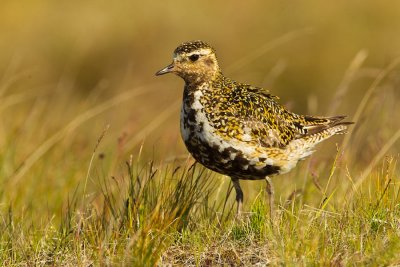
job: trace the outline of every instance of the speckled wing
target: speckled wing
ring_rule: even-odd
[[[302,117],[289,112],[282,106],[275,101],[276,97],[271,95],[268,91],[261,88],[253,87],[248,85],[238,84],[233,91],[231,105],[232,112],[237,117],[242,129],[243,133],[242,141],[250,142],[265,147],[284,147],[292,140],[298,138],[306,133],[302,126]]]
[[[244,134],[243,135],[242,141],[250,142],[265,147],[277,147],[282,148],[289,144],[292,140],[304,138],[321,133],[336,126],[351,124],[351,122],[341,122],[346,116],[324,117],[316,117],[299,115],[288,111],[281,105],[275,101],[278,98],[270,94],[267,90],[247,85],[237,84],[235,90],[236,92],[232,94],[234,98],[231,112],[237,116]],[[337,134],[341,131],[338,127]]]

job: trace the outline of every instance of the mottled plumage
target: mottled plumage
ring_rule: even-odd
[[[173,72],[185,80],[185,84],[181,114],[181,133],[188,150],[196,160],[211,170],[230,176],[234,183],[237,194],[239,212],[243,195],[238,180],[243,179],[263,179],[268,176],[285,173],[292,169],[299,160],[303,159],[311,154],[315,145],[333,135],[345,132],[348,122],[342,122],[344,116],[328,117],[317,117],[300,115],[290,112],[277,102],[277,98],[264,89],[246,84],[236,82],[224,76],[219,67],[214,48],[201,41],[195,41],[182,44],[174,52],[174,62],[157,73],[157,75]]]

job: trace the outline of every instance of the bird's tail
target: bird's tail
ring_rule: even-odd
[[[305,134],[299,139],[300,142],[303,146],[302,155],[298,158],[304,158],[308,156],[313,153],[313,148],[319,143],[329,138],[334,135],[339,134],[343,134],[347,133],[348,124],[349,125],[353,124],[353,122],[343,121],[346,116],[325,117],[315,117],[308,116],[304,117],[305,121],[303,128],[305,130]]]
[[[346,133],[347,126],[354,123],[352,122],[342,121],[347,117],[345,116],[323,117],[304,116],[305,122],[303,128],[305,131],[305,136],[309,136],[318,135],[329,137],[335,134],[342,134]]]

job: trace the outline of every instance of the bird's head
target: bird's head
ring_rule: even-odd
[[[188,83],[196,83],[214,79],[216,75],[220,74],[220,70],[214,49],[206,43],[202,41],[190,41],[182,44],[175,49],[173,56],[173,61],[171,64],[157,72],[156,75],[162,75],[168,73],[174,73],[184,79]]]

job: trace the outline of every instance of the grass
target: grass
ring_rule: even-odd
[[[20,138],[29,138],[29,132],[21,132],[18,119],[14,120],[3,142],[0,160],[3,184],[0,194],[1,201],[0,226],[0,263],[7,266],[33,265],[74,266],[107,265],[144,266],[168,265],[203,266],[226,265],[234,266],[269,265],[395,265],[400,263],[400,204],[399,172],[396,164],[398,156],[387,156],[399,138],[398,130],[381,147],[367,164],[355,158],[360,148],[349,141],[367,136],[366,125],[361,123],[344,140],[346,150],[338,146],[336,156],[323,161],[307,160],[308,164],[302,163],[289,175],[275,178],[278,205],[275,219],[271,223],[263,183],[253,182],[245,183],[245,215],[239,219],[234,216],[234,199],[229,179],[211,172],[196,164],[189,158],[185,161],[150,161],[143,144],[135,155],[125,156],[123,149],[135,146],[147,130],[157,129],[176,108],[174,103],[128,141],[120,136],[116,149],[107,151],[105,145],[111,130],[108,124],[92,143],[94,152],[85,154],[86,160],[79,164],[72,160],[76,152],[71,142],[62,143],[79,127],[84,127],[87,121],[130,98],[150,91],[147,87],[128,91],[94,106],[89,106],[78,115],[66,114],[70,121],[45,139],[25,157],[22,166],[15,165]],[[359,119],[366,111],[368,99],[394,66],[394,62],[375,79],[357,112]],[[46,177],[51,178],[50,173],[60,178],[36,183],[32,178],[40,179],[47,161],[55,158],[72,165],[56,165]],[[42,130],[39,122],[40,114],[31,116],[33,130],[40,134]],[[46,108],[33,105],[27,111],[46,114]],[[60,197],[58,192],[66,192],[66,197]],[[74,153],[68,153],[66,147],[70,147]]]
[[[356,113],[359,121],[344,140],[343,147],[337,146],[336,156],[318,160],[318,155],[303,163],[288,175],[274,178],[278,205],[275,219],[271,223],[263,182],[245,182],[245,215],[239,219],[234,216],[234,196],[228,179],[205,169],[190,159],[171,161],[161,157],[158,151],[150,156],[142,142],[136,154],[123,153],[135,147],[147,132],[159,129],[176,109],[176,102],[159,114],[128,140],[121,135],[116,146],[105,145],[113,134],[110,125],[104,126],[100,134],[85,128],[93,153],[82,153],[82,148],[76,148],[74,142],[84,145],[86,140],[72,135],[79,129],[84,129],[88,121],[132,98],[151,92],[154,85],[129,90],[98,104],[87,103],[78,114],[65,112],[61,126],[53,127],[52,116],[43,129],[40,119],[51,110],[55,113],[64,112],[48,102],[45,106],[32,102],[19,112],[29,114],[28,120],[17,117],[8,121],[9,107],[4,107],[3,119],[9,127],[4,131],[0,161],[3,186],[0,191],[0,262],[6,266],[36,265],[71,266],[109,265],[146,266],[166,265],[205,266],[225,265],[234,266],[265,265],[395,265],[400,263],[400,196],[399,171],[397,165],[398,155],[389,156],[399,138],[398,130],[393,134],[381,133],[391,137],[380,144],[375,155],[369,159],[357,158],[364,148],[359,140],[367,140],[370,125],[363,123],[362,117],[366,116],[373,92],[383,83],[393,82],[385,78],[395,66],[395,60],[374,79]],[[371,113],[370,122],[388,116],[391,104],[376,114]],[[29,125],[36,136],[21,129],[20,125]],[[20,151],[29,151],[19,165]],[[35,147],[23,141],[32,139],[39,144]],[[47,162],[56,162],[53,168],[47,169]],[[347,91],[343,89],[338,95],[341,99]],[[356,73],[353,61],[350,72]],[[55,103],[64,103],[56,97]],[[78,162],[76,156],[85,159]],[[348,73],[345,79],[352,80]],[[360,61],[358,54],[354,61]],[[21,143],[27,145],[21,150]]]
[[[207,266],[222,265],[239,266],[262,265],[393,265],[400,263],[400,208],[399,204],[400,196],[399,172],[396,164],[398,158],[388,156],[382,159],[366,174],[353,175],[354,171],[346,164],[345,154],[339,147],[336,157],[330,160],[332,166],[319,164],[312,173],[306,164],[302,164],[289,176],[282,180],[276,179],[279,194],[278,209],[274,221],[270,222],[265,192],[259,183],[251,183],[260,190],[246,205],[247,213],[240,220],[233,215],[233,196],[227,197],[232,191],[226,179],[188,161],[184,162],[162,163],[146,162],[141,148],[136,156],[131,155],[125,165],[120,167],[115,177],[100,171],[108,165],[99,149],[109,130],[108,125],[97,140],[86,171],[81,173],[82,179],[70,193],[58,215],[48,208],[35,214],[36,207],[10,203],[2,206],[0,229],[0,261],[6,266],[36,265],[75,266],[106,265],[147,266],[164,265]],[[305,177],[298,187],[293,181],[301,177]],[[357,182],[363,176],[362,184]],[[5,191],[1,195],[4,199]]]
[[[36,9],[20,8],[12,0],[6,3],[2,13],[0,26],[8,42],[0,44],[0,240],[0,266],[255,266],[275,265],[304,266],[395,266],[400,264],[400,171],[398,166],[400,130],[398,49],[396,45],[398,9],[373,2],[361,6],[336,3],[328,8],[302,3],[295,7],[297,15],[287,13],[289,9],[280,2],[251,7],[233,23],[231,11],[245,8],[237,3],[228,7],[221,3],[210,9],[203,4],[187,13],[184,1],[172,9],[169,5],[159,9],[144,3],[134,9],[135,0],[124,5],[105,3],[96,8],[89,3],[51,6],[44,1],[38,0],[31,4]],[[272,93],[282,97],[281,103],[300,113],[336,115],[349,114],[349,120],[357,121],[346,136],[333,138],[318,147],[316,153],[287,174],[271,178],[275,186],[276,218],[270,222],[264,181],[242,181],[245,198],[243,218],[235,218],[234,194],[229,179],[205,169],[190,158],[180,139],[178,118],[182,83],[174,78],[154,81],[153,73],[170,61],[169,54],[178,42],[203,37],[216,45],[223,68],[231,78],[269,87]],[[14,14],[20,14],[21,24],[31,26],[18,36]],[[181,29],[181,18],[188,21],[187,27]],[[231,31],[225,30],[228,22],[234,24]],[[150,20],[146,11],[150,8],[154,14]],[[196,13],[208,14],[208,21]],[[143,14],[131,15],[131,9]],[[247,40],[233,45],[237,39]],[[75,31],[84,27],[87,31]]]
[[[204,265],[240,265],[247,266],[256,264],[289,265],[377,265],[398,264],[400,260],[399,256],[399,207],[398,202],[400,186],[394,182],[396,176],[393,172],[394,164],[393,159],[388,159],[382,168],[382,172],[369,177],[367,184],[350,199],[349,194],[333,193],[331,197],[326,198],[322,195],[320,199],[305,194],[288,201],[281,202],[277,216],[273,223],[269,224],[267,206],[262,193],[250,204],[250,211],[244,219],[239,221],[229,220],[223,223],[219,222],[194,222],[191,230],[179,235],[174,245],[169,248],[163,258],[164,262],[175,264]],[[305,203],[304,199],[309,197],[314,199],[314,203]],[[352,183],[350,178],[345,186],[351,191]]]
[[[8,207],[7,217],[2,217],[1,232],[1,253],[0,260],[4,265],[23,264],[29,265],[86,266],[94,263],[110,264],[121,263],[138,266],[150,266],[155,265],[164,250],[172,240],[170,233],[178,232],[187,227],[190,218],[189,214],[207,192],[204,170],[200,170],[194,165],[187,169],[165,167],[161,169],[155,168],[152,162],[144,166],[136,166],[131,162],[127,162],[126,174],[120,182],[114,177],[98,180],[98,188],[100,195],[88,202],[84,194],[80,197],[76,194],[72,195],[68,201],[59,226],[55,227],[51,217],[48,221],[26,223],[23,219],[19,220],[13,216],[12,207]]]
[[[288,265],[379,265],[398,264],[400,260],[399,214],[400,187],[395,158],[387,158],[353,195],[355,177],[348,176],[339,189],[334,189],[328,196],[322,191],[318,194],[312,191],[320,190],[316,185],[308,184],[302,193],[281,202],[275,219],[271,224],[268,218],[268,210],[263,189],[249,205],[249,212],[241,219],[220,214],[223,202],[213,203],[219,196],[213,196],[216,176],[197,165],[192,165],[188,168],[170,165],[158,168],[151,162],[142,166],[131,161],[126,163],[125,174],[120,181],[113,177],[104,177],[96,182],[100,194],[85,201],[85,196],[75,194],[70,197],[59,224],[54,223],[54,215],[35,222],[29,220],[29,213],[15,217],[11,204],[3,214],[0,226],[0,261],[5,265],[47,265],[68,266],[109,265],[120,264],[129,266],[180,265],[226,265],[245,266],[257,264]]]

